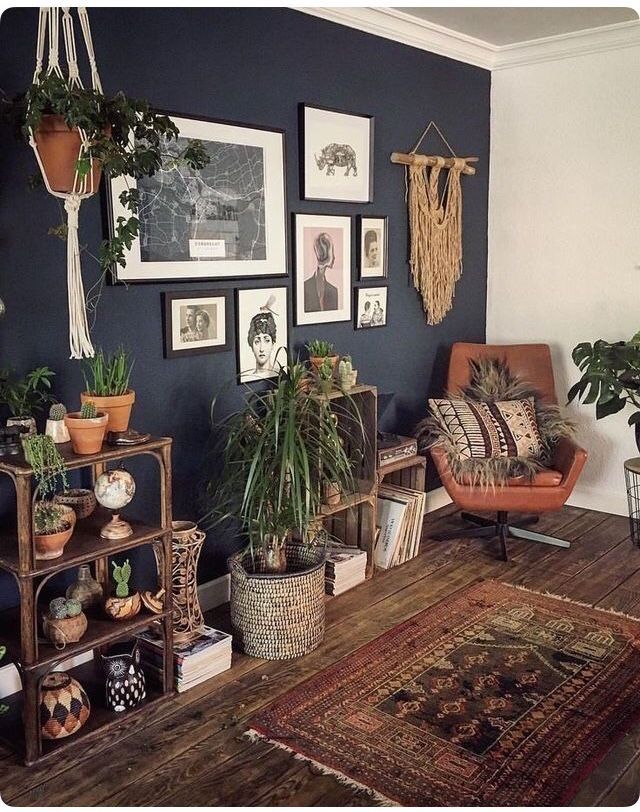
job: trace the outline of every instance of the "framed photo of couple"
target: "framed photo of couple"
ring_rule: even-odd
[[[166,292],[162,294],[164,322],[164,358],[171,358],[230,350],[231,343],[231,296],[228,290],[207,290],[194,292]]]

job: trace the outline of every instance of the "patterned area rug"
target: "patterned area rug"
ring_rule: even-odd
[[[582,781],[626,728],[640,716],[640,622],[623,616],[487,580],[462,591],[420,613],[285,694],[253,718],[247,735],[264,737],[355,786],[368,788],[376,798],[403,805],[548,805],[568,803]]]

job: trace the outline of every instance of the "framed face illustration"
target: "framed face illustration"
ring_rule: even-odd
[[[237,290],[237,347],[238,373],[240,382],[245,383],[276,377],[281,366],[286,365],[288,338],[287,287],[267,287],[266,288]]]
[[[370,217],[358,216],[358,257],[359,279],[365,279],[387,277],[388,269],[388,217]]]

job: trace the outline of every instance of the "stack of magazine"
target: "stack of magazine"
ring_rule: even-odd
[[[178,692],[183,692],[231,667],[231,647],[232,639],[231,635],[204,625],[201,635],[186,643],[174,643],[174,670],[175,682]],[[164,646],[162,636],[154,630],[147,630],[137,635],[143,670],[152,678],[162,679],[163,657]]]
[[[330,595],[338,595],[355,586],[365,580],[367,557],[365,551],[357,547],[342,546],[336,545],[329,548],[325,571],[325,592]]]
[[[387,569],[406,562],[418,554],[421,536],[426,495],[424,492],[389,484],[379,486],[377,506],[377,524],[379,532],[374,548],[374,564],[380,568]]]

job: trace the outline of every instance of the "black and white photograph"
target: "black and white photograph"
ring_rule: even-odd
[[[294,218],[295,232],[295,263],[296,325],[324,323],[349,320],[351,316],[351,218],[344,216],[295,214]]]
[[[308,200],[337,201],[367,203],[373,201],[373,153],[374,121],[373,116],[346,112],[324,107],[301,104],[299,111],[299,127],[301,166],[300,181],[302,198]]]
[[[284,173],[284,135],[282,131],[203,119],[171,117],[181,132],[177,141],[165,141],[164,152],[177,157],[189,139],[200,139],[211,161],[201,169],[192,169],[182,162],[165,161],[165,167],[151,176],[137,179],[119,177],[111,181],[108,195],[110,229],[119,216],[128,216],[118,197],[127,188],[137,189],[139,196],[139,234],[126,254],[126,267],[116,269],[118,280],[130,282],[176,279],[221,278],[250,278],[256,276],[287,276],[286,205]]]
[[[281,367],[287,364],[288,330],[287,287],[267,287],[266,288],[238,290],[237,295],[236,317],[237,321],[237,348],[238,372],[240,383],[246,383],[276,377]]]
[[[372,217],[358,216],[358,266],[360,279],[377,278],[387,277],[388,269],[388,217]]]
[[[355,328],[359,329],[379,327],[385,326],[387,322],[387,286],[381,287],[373,287],[365,288],[361,287],[356,289],[356,307]]]
[[[229,350],[231,345],[231,295],[229,291],[218,290],[191,292],[166,292],[162,294],[164,317],[164,351],[166,359],[189,355],[209,353]]]

